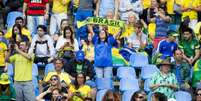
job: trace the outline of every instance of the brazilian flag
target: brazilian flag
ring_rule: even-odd
[[[112,48],[112,55],[113,65],[127,66],[128,64],[128,62],[122,57],[124,56],[121,56],[120,52],[119,54],[119,49],[115,48]]]

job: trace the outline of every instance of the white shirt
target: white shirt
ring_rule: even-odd
[[[33,53],[36,55],[36,56],[41,57],[53,57],[55,53],[55,48],[54,50],[53,42],[52,38],[48,35],[44,35],[41,39],[38,34],[36,35],[35,35],[31,43],[30,50],[29,48],[29,53]],[[47,39],[47,44],[39,44],[36,45],[36,42],[37,41],[41,41],[39,42],[44,41],[46,41]],[[35,53],[34,53],[34,49],[35,49]],[[36,46],[36,47],[35,48],[35,44]],[[48,44],[48,48],[47,46]]]
[[[57,42],[56,47],[57,52],[67,41],[68,40],[62,37],[64,36],[60,36]],[[79,45],[77,39],[74,39],[74,51],[78,51],[79,49]]]

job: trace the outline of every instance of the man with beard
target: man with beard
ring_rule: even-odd
[[[195,63],[200,56],[200,46],[198,40],[194,37],[193,32],[194,31],[190,28],[186,28],[182,31],[183,35],[182,33],[182,39],[179,43],[179,47],[184,53],[183,57],[186,61],[187,60],[188,63],[192,65]]]

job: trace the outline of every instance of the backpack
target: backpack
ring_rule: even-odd
[[[75,48],[71,47],[65,47],[65,49],[58,52],[58,57],[66,59],[71,59],[75,57],[75,55],[73,49]]]
[[[46,44],[48,52],[50,52],[48,44],[48,41],[47,40],[43,41],[38,41],[38,39],[35,43],[34,50],[33,51],[36,55],[36,50],[38,43],[39,45]]]

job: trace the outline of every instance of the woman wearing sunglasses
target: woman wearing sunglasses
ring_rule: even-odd
[[[194,101],[201,101],[201,87],[197,87],[196,91],[195,92],[196,96],[195,94],[195,98],[196,100]]]
[[[67,96],[67,88],[61,86],[60,78],[56,75],[53,75],[52,77],[51,75],[50,84],[45,87],[44,87],[43,91],[36,99],[39,101],[41,101],[41,99],[50,100],[52,99],[53,95],[53,90],[55,89],[59,89],[59,90],[62,94],[63,96]]]

